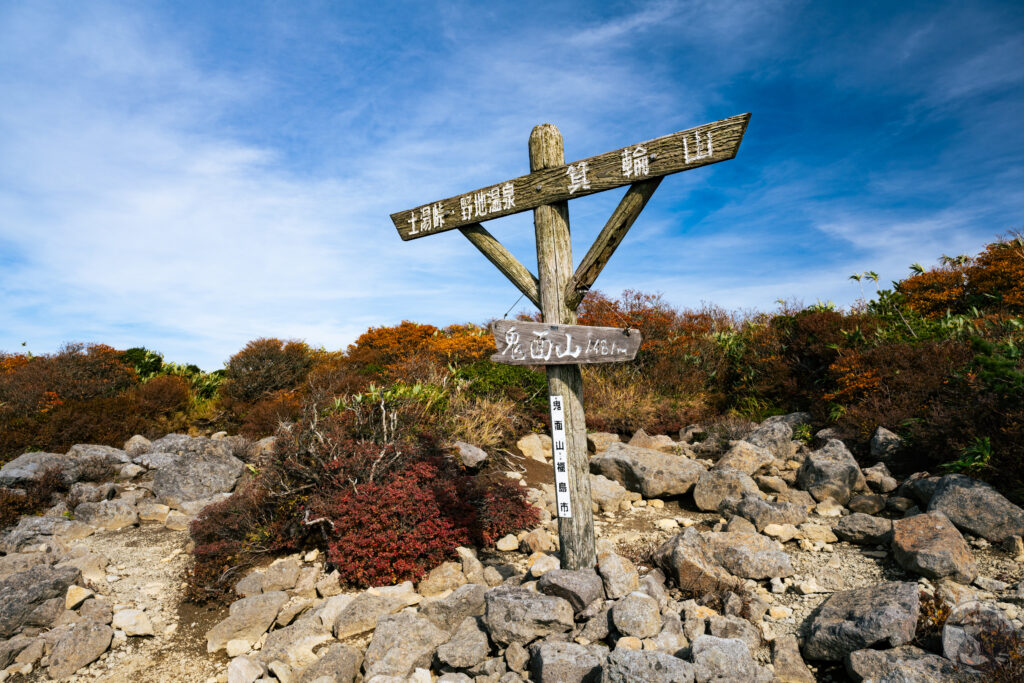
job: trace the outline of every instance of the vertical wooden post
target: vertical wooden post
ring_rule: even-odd
[[[559,533],[562,569],[577,569],[595,567],[596,557],[584,410],[582,400],[582,379],[579,365],[547,365],[549,395],[563,396],[571,517],[559,517]],[[567,200],[552,204],[539,206],[534,211],[541,307],[544,322],[554,324],[576,324],[575,310],[567,306],[564,296],[565,288],[573,274]],[[562,136],[556,127],[550,124],[542,124],[534,128],[530,135],[529,148],[531,172],[564,165],[564,154]]]

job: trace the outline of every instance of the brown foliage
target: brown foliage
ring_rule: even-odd
[[[312,363],[312,353],[305,343],[293,340],[287,341],[270,338],[260,338],[250,342],[240,351],[230,358],[226,366],[226,378],[221,388],[221,395],[232,401],[247,403],[255,402],[276,391],[296,388],[305,378]]]

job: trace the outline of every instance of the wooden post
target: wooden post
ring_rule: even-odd
[[[564,407],[569,496],[571,503],[571,517],[559,517],[559,532],[561,563],[563,569],[592,568],[596,563],[596,556],[584,411],[582,399],[582,379],[579,364],[567,365],[549,365],[546,369],[550,396],[562,396]],[[573,273],[567,200],[536,207],[534,213],[541,307],[544,323],[567,325],[576,323],[576,311],[565,302],[565,289]],[[531,172],[562,166],[565,162],[562,137],[556,126],[543,124],[533,128],[529,142]]]

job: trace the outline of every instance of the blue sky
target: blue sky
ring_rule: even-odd
[[[861,293],[848,275],[871,269],[886,282],[906,276],[910,263],[933,264],[941,254],[974,253],[1002,232],[1024,227],[1024,7],[1021,3],[803,2],[406,3],[0,2],[0,350],[50,352],[69,341],[148,346],[172,360],[214,368],[256,336],[299,338],[333,349],[345,347],[367,328],[408,319],[440,325],[501,317],[519,295],[457,231],[401,243],[388,214],[524,174],[530,128],[545,121],[559,126],[570,161],[747,111],[753,116],[736,160],[666,178],[595,286],[613,295],[627,288],[660,293],[680,308],[712,302],[730,309],[773,309],[777,299],[850,303]],[[569,203],[577,262],[622,195],[621,189]],[[531,213],[491,221],[486,226],[533,270],[536,264]]]

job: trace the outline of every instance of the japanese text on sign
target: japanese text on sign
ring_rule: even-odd
[[[553,395],[549,397],[551,409],[552,439],[552,452],[555,474],[556,504],[558,517],[565,518],[573,517],[568,487],[566,440],[564,425],[564,411],[562,395]]]

